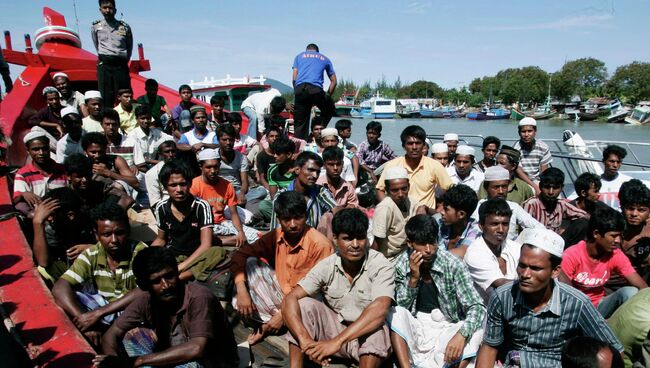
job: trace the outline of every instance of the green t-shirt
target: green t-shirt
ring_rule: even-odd
[[[514,202],[520,205],[528,199],[534,196],[534,192],[532,188],[522,180],[516,177],[510,184],[508,194],[506,199],[509,201]],[[481,184],[478,195],[480,199],[487,199],[487,192]]]
[[[152,104],[149,100],[148,96],[146,95],[140,96],[137,100],[137,104],[145,104],[149,106],[151,111],[152,116],[155,120],[159,120],[162,113],[162,107],[167,105],[166,100],[161,96],[157,95],[155,100]]]
[[[282,173],[279,168],[280,166],[274,163],[269,169],[267,176],[267,180],[270,186],[276,186],[280,189],[287,188],[294,178],[295,176],[293,172],[286,171],[286,173]]]
[[[650,288],[646,288],[641,290],[635,295],[617,309],[611,317],[607,321],[609,326],[620,341],[624,347],[624,361],[626,367],[631,367],[633,363],[641,358],[641,352],[644,341],[650,329],[650,299]]]

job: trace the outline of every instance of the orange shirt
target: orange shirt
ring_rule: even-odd
[[[278,282],[284,294],[288,294],[307,274],[319,261],[327,257],[333,253],[333,248],[330,240],[314,228],[308,227],[299,242],[293,247],[285,241],[283,230],[279,227],[262,236],[255,244],[243,246],[236,251],[232,258],[231,270],[235,276],[233,280],[237,283],[245,280],[246,259],[250,257],[263,258],[274,268]]]
[[[224,212],[226,206],[233,206],[237,205],[237,200],[236,193],[231,183],[224,179],[219,177],[216,184],[209,184],[205,182],[201,176],[200,176],[193,179],[190,191],[191,194],[208,202],[212,209],[215,225],[225,221]]]

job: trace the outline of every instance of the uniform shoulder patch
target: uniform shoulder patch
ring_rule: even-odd
[[[93,27],[94,26],[100,23],[102,20],[100,19],[101,20],[97,20],[92,23]]]
[[[125,21],[121,20],[119,22],[120,24],[128,29],[130,29],[130,27]]]

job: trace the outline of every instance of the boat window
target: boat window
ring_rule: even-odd
[[[381,106],[386,106],[391,105],[391,101],[376,101],[376,105]]]

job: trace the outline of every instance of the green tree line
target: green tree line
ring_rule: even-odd
[[[633,104],[643,100],[650,100],[650,63],[636,62],[618,67],[610,78],[604,62],[594,58],[583,58],[569,61],[557,72],[549,73],[536,66],[528,66],[520,68],[510,68],[500,71],[495,75],[476,78],[466,87],[447,89],[443,88],[433,81],[419,80],[409,84],[403,83],[399,77],[392,83],[388,82],[384,76],[373,84],[369,80],[358,84],[351,80],[340,80],[333,97],[337,101],[344,92],[351,93],[357,92],[357,98],[361,100],[370,97],[376,93],[388,98],[435,98],[447,103],[465,103],[471,106],[479,106],[491,97],[493,101],[501,101],[507,104],[518,102],[532,102],[541,103],[546,100],[550,81],[551,98],[567,101],[576,95],[585,100],[591,97],[604,96],[612,98],[619,98],[625,103]]]

